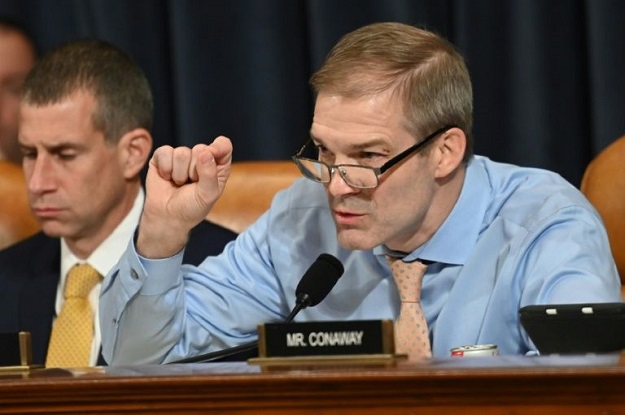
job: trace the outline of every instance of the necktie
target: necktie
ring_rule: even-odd
[[[399,316],[395,323],[395,340],[397,353],[408,355],[409,361],[423,357],[431,357],[431,351],[427,323],[420,302],[422,282],[427,266],[418,261],[407,263],[398,258],[387,256],[399,293],[401,301],[401,306]]]
[[[60,313],[54,323],[51,336],[46,362],[46,367],[84,367],[89,365],[89,359],[92,345],[94,328],[94,317],[88,300],[88,296],[92,289],[101,279],[100,274],[88,264],[78,264],[73,267],[68,274],[64,295],[65,299]]]

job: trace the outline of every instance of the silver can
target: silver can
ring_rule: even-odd
[[[468,345],[457,347],[451,349],[451,357],[463,357],[486,356],[494,356],[499,355],[498,349],[497,345],[493,344],[485,344],[481,345]]]

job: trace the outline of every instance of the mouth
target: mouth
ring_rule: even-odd
[[[55,217],[61,212],[61,208],[43,207],[36,207],[32,209],[35,216],[42,219]]]
[[[333,210],[333,215],[337,225],[342,226],[346,226],[355,225],[359,222],[363,220],[366,215],[365,214],[346,211],[338,210]]]

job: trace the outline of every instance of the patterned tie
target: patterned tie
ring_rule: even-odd
[[[92,345],[94,330],[93,313],[89,304],[88,295],[101,278],[100,274],[88,264],[78,264],[73,267],[68,274],[64,295],[65,299],[60,313],[54,322],[46,362],[46,367],[84,367],[89,365],[89,359]]]
[[[420,302],[422,282],[427,266],[418,261],[407,263],[398,258],[387,256],[399,293],[401,301],[401,307],[399,316],[395,323],[395,332],[396,350],[398,354],[407,354],[410,361],[424,357],[431,357],[431,351],[427,323]]]

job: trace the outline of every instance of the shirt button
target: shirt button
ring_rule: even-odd
[[[140,277],[139,276],[135,269],[132,269],[131,272],[131,278],[135,280],[136,280]]]

